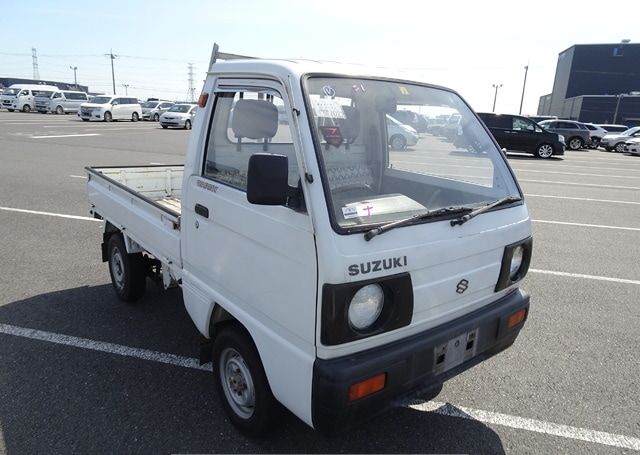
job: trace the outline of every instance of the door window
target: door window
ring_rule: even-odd
[[[513,117],[513,125],[512,129],[514,130],[523,131],[534,131],[535,129],[535,125],[530,121],[526,119],[517,117]]]
[[[287,122],[282,122],[278,114],[280,109],[284,110],[284,102],[279,94],[271,89],[250,88],[233,92],[218,93],[207,143],[203,176],[210,178],[243,191],[246,191],[248,164],[250,157],[256,153],[266,153],[281,154],[288,157],[289,165],[289,185],[298,187],[300,177],[291,132]]]

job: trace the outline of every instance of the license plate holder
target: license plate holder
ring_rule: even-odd
[[[434,348],[433,363],[433,373],[438,374],[443,373],[463,363],[476,355],[479,331],[477,328],[459,335],[445,342],[438,345]]]

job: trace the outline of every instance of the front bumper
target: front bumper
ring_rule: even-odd
[[[627,143],[624,146],[624,152],[635,154],[640,154],[640,143],[635,143],[631,144]]]
[[[322,432],[331,433],[348,426],[354,422],[365,419],[402,404],[410,398],[426,394],[437,388],[444,382],[509,347],[516,339],[528,315],[530,296],[518,289],[497,301],[474,312],[441,326],[393,343],[345,357],[328,360],[316,359],[314,365],[312,399],[312,416],[314,428]],[[474,354],[462,363],[441,373],[436,364],[436,348],[457,337],[476,330]],[[384,389],[349,403],[348,392],[350,385],[385,372],[386,380]],[[525,319],[511,329],[507,328],[506,319],[521,308],[526,310]]]

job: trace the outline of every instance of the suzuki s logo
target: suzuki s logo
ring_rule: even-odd
[[[468,280],[464,279],[463,279],[457,284],[456,291],[459,295],[460,294],[464,293],[468,288],[469,283]]]

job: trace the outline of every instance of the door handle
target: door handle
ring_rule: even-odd
[[[205,218],[208,218],[209,216],[209,212],[208,208],[200,204],[196,203],[195,208],[195,213]]]

